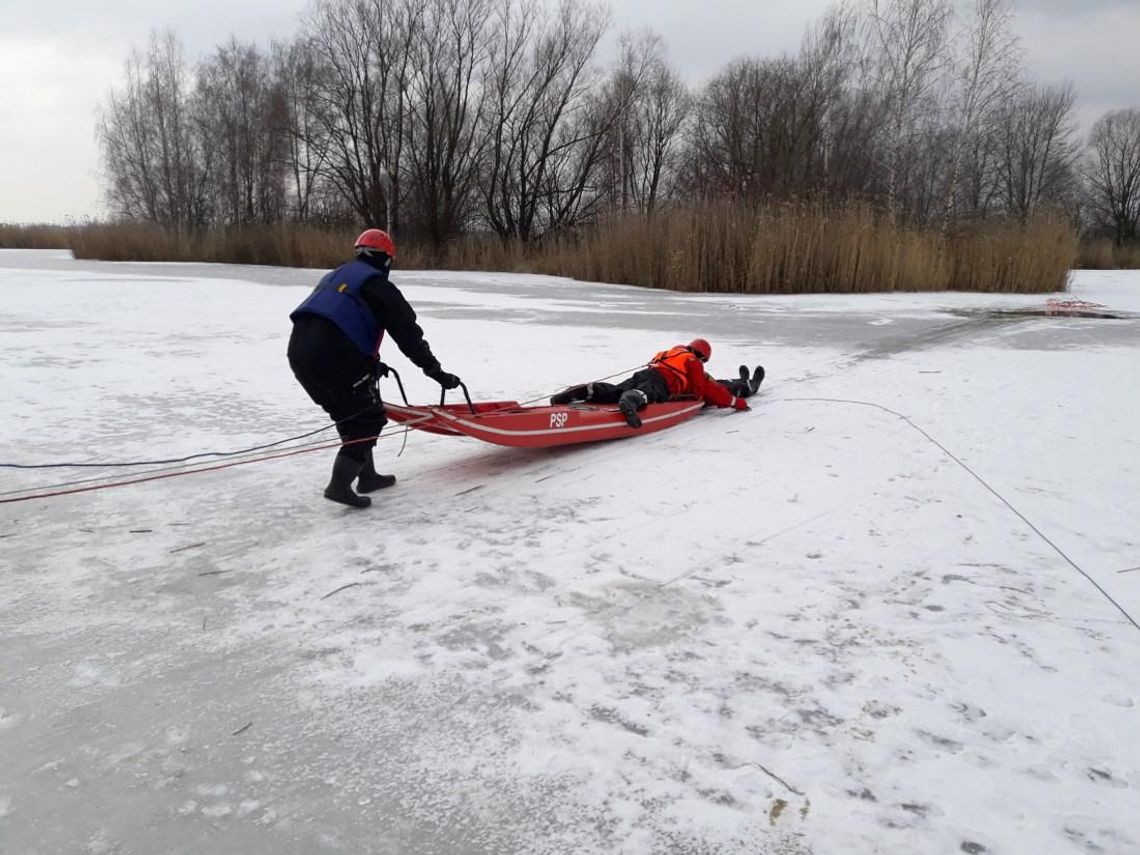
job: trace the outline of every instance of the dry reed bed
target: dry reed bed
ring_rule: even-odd
[[[530,245],[487,238],[470,238],[453,243],[443,254],[403,245],[397,262],[400,268],[532,272],[682,291],[755,293],[766,294],[947,290],[1040,293],[1063,290],[1081,249],[1075,231],[1063,220],[1044,217],[1025,223],[997,221],[975,224],[944,237],[937,231],[895,226],[868,205],[827,206],[813,203],[788,203],[745,209],[722,205],[667,210],[648,216],[613,217],[574,236],[557,238]],[[18,229],[0,226],[0,246],[65,246],[79,258],[121,261],[196,261],[329,268],[343,261],[355,232],[288,225],[265,226],[200,234],[182,234],[143,224],[99,224],[73,227]]]
[[[1112,240],[1102,238],[1084,242],[1081,247],[1078,265],[1084,269],[1096,269],[1100,270],[1115,269],[1140,269],[1140,245],[1117,246]]]
[[[718,208],[667,212],[648,219],[616,219],[572,244],[564,243],[538,259],[542,272],[685,291],[760,293],[792,293],[962,290],[1004,292],[1049,292],[1064,289],[1079,246],[1074,230],[1060,220],[1042,218],[1026,224],[995,222],[943,237],[938,232],[895,227],[867,207],[854,205],[835,211],[809,205],[787,205],[746,212]]]

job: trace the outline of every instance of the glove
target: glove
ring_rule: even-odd
[[[445,390],[455,389],[460,385],[461,381],[459,377],[453,374],[446,372],[441,369],[437,369],[431,372],[427,372],[427,376],[438,383]]]
[[[746,400],[740,397],[735,397],[732,405],[735,410],[740,411],[749,411],[751,409]]]
[[[389,376],[391,368],[381,361],[377,361],[373,367],[373,374],[375,378],[379,379]]]

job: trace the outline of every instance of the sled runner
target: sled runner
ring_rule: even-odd
[[[413,405],[385,402],[386,411],[392,420],[420,430],[443,435],[463,435],[502,446],[539,448],[615,439],[663,430],[683,422],[704,408],[703,402],[695,399],[680,399],[646,406],[641,412],[642,427],[629,427],[617,405],[575,403],[562,406],[524,406],[512,401],[430,405]]]

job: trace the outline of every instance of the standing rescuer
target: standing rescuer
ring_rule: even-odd
[[[288,359],[294,375],[313,401],[324,409],[335,422],[343,444],[338,452],[324,497],[359,509],[370,505],[372,500],[353,491],[353,481],[361,494],[392,486],[396,478],[376,472],[373,455],[376,438],[388,420],[375,381],[388,373],[388,367],[378,360],[383,334],[388,333],[405,356],[445,389],[457,388],[460,378],[442,370],[417,322],[416,313],[388,277],[396,252],[394,242],[385,231],[367,228],[354,242],[355,258],[326,274],[307,298],[289,315],[294,325],[288,347]]]

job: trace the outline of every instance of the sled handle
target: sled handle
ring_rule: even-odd
[[[396,369],[389,366],[389,373],[393,375],[397,383],[400,393],[405,405],[411,406],[407,398],[399,373]],[[466,386],[461,380],[459,385],[462,390],[470,411],[474,415],[478,413],[473,404]],[[440,406],[444,405],[447,390],[441,387],[441,395]]]
[[[466,386],[461,380],[458,385],[461,388],[469,408],[472,415],[476,415],[477,412],[473,404]],[[441,392],[440,407],[444,406],[447,390],[441,387]]]
[[[396,369],[389,366],[389,371],[395,378],[401,395],[406,406],[411,406],[407,398],[399,373]]]

